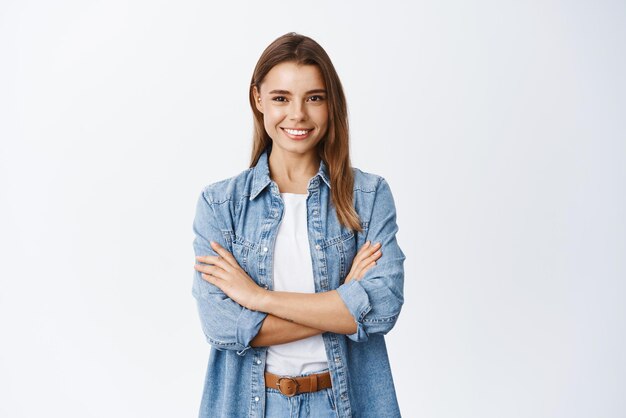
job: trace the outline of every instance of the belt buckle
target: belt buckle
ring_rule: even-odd
[[[280,377],[277,382],[276,385],[281,393],[287,397],[291,397],[295,395],[298,391],[299,384],[295,378],[289,377]],[[290,383],[286,383],[284,388],[281,384],[283,381],[287,381]]]

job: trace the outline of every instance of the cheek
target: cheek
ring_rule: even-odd
[[[266,130],[275,130],[277,129],[276,125],[283,119],[281,112],[279,110],[270,108],[263,114],[264,123]]]
[[[326,129],[327,128],[329,115],[327,108],[319,108],[315,114],[315,118],[318,125],[322,126]]]

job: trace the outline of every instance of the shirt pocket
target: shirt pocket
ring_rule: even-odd
[[[360,241],[364,242],[364,238],[367,234],[369,223],[367,222],[361,222],[362,232],[358,233],[354,233],[354,231],[349,231],[344,233],[339,237],[334,239],[337,243],[337,248],[338,252],[340,269],[339,274],[340,276],[339,285],[343,284],[347,276],[351,269],[354,258],[359,248],[357,248]]]
[[[253,256],[258,253],[259,245],[241,235],[237,235],[233,234],[232,241],[233,255],[241,268],[245,271],[250,275],[250,271],[249,268],[252,263]]]
[[[330,282],[330,288],[334,289],[343,283],[350,269],[352,261],[356,252],[356,236],[352,230],[348,230],[334,237],[325,239],[323,244],[326,260],[326,265],[328,269],[328,275]]]

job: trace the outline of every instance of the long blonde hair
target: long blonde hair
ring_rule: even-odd
[[[260,156],[272,142],[264,127],[263,115],[256,107],[253,91],[255,86],[259,89],[265,77],[274,66],[283,62],[294,62],[299,65],[317,65],[323,76],[326,85],[329,116],[327,135],[317,144],[318,155],[325,163],[329,171],[331,186],[331,198],[340,223],[351,230],[362,231],[359,217],[353,205],[353,194],[354,178],[349,153],[349,132],[346,100],[340,80],[328,55],[318,43],[306,36],[291,32],[276,39],[264,50],[255,67],[250,85],[249,97],[254,121],[253,143],[250,167],[256,166]]]

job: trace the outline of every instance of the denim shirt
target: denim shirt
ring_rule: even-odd
[[[403,305],[404,255],[397,242],[396,210],[390,187],[384,178],[352,167],[354,175],[354,206],[360,218],[363,231],[358,233],[340,224],[331,201],[329,171],[322,159],[318,172],[308,183],[307,210],[307,224],[316,293],[336,289],[357,324],[356,333],[348,335],[326,332],[322,334],[328,361],[338,416],[360,418],[400,417],[384,336],[395,324]],[[257,164],[235,176],[206,186],[199,197],[193,227],[195,237],[193,244],[196,255],[216,255],[210,245],[211,240],[216,241],[234,255],[239,264],[258,285],[271,290],[275,239],[285,209],[277,184],[270,178],[268,162],[271,144],[260,157]],[[200,272],[196,271],[191,292],[196,300],[203,332],[211,348],[200,409],[199,418],[230,417],[264,418],[265,394],[264,375],[267,347],[251,347],[250,342],[257,334],[267,313],[247,309],[226,296],[219,288],[202,279]],[[368,239],[372,243],[381,242],[382,255],[361,279],[344,283],[357,251]]]

